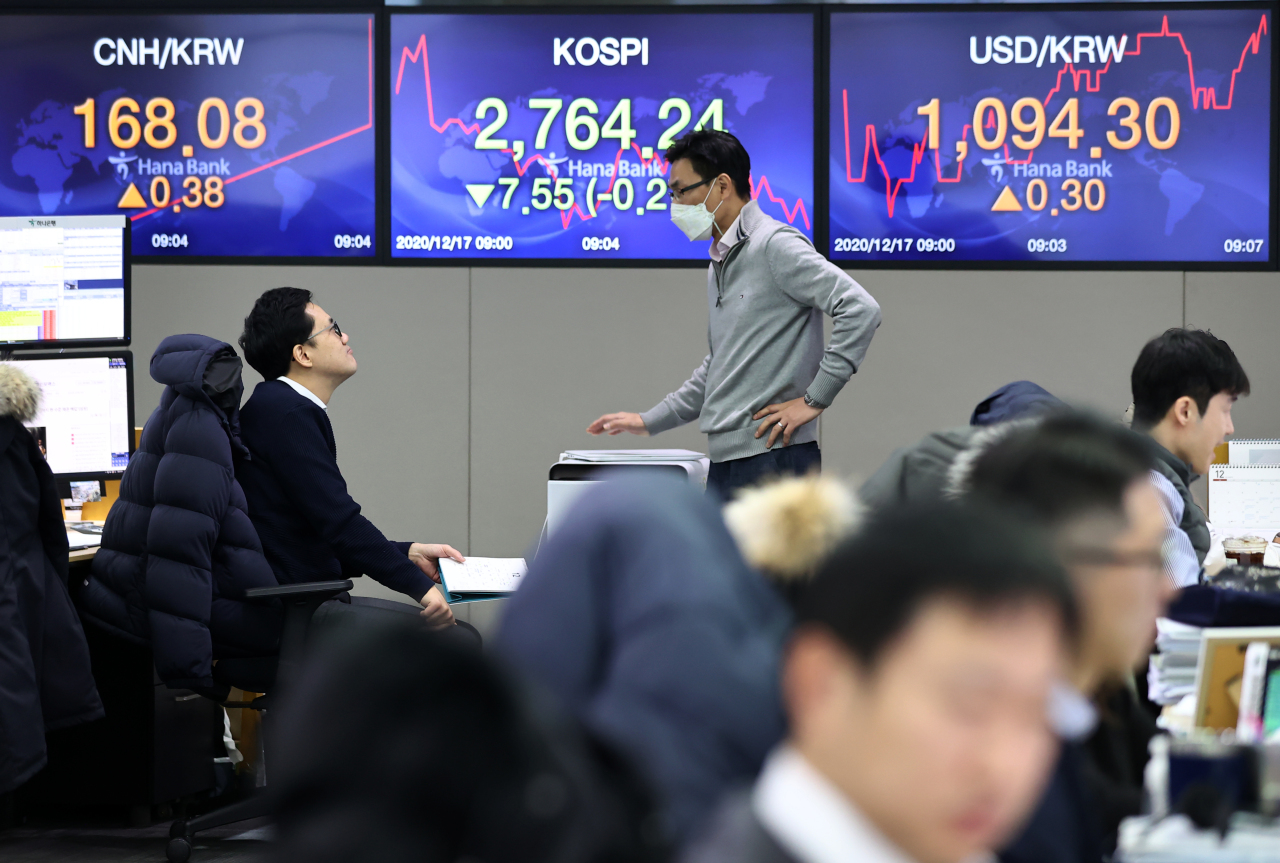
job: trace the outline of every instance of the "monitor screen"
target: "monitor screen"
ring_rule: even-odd
[[[1150,5],[1085,9],[1066,7],[832,13],[830,23],[829,156],[829,256],[848,262],[1017,262],[1265,267],[1274,262],[1272,8],[1166,7]]]
[[[682,133],[698,128],[726,129],[740,139],[751,157],[750,193],[765,212],[812,236],[815,15],[808,13],[654,13],[626,14],[394,14],[391,18],[391,255],[395,259],[707,260],[706,243],[689,241],[670,221],[664,149]]]
[[[40,410],[35,419],[24,424],[35,437],[55,474],[62,478],[117,478],[127,467],[132,449],[133,431],[131,380],[131,353],[115,352],[110,354],[32,355],[9,361],[38,381],[42,391]]]
[[[8,348],[41,345],[83,346],[96,344],[129,343],[127,287],[128,222],[124,216],[113,216],[26,217],[0,217],[0,344]]]
[[[133,254],[139,258],[270,257],[373,257],[376,247],[374,94],[373,89],[374,15],[317,14],[147,15],[11,15],[0,19],[0,127],[8,130],[0,140],[0,215],[126,214],[134,224]]]

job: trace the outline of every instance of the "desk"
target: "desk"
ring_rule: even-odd
[[[1120,828],[1119,845],[1115,859],[1124,863],[1275,863],[1280,860],[1280,825],[1246,814],[1238,813],[1232,817],[1231,827],[1225,842],[1220,841],[1216,832],[1196,829],[1185,816],[1175,815],[1157,823],[1149,815],[1125,819]]]
[[[100,546],[93,546],[82,549],[77,549],[69,551],[68,559],[70,564],[74,564],[92,561]]]

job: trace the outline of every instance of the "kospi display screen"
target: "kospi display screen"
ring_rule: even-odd
[[[1125,262],[1264,265],[1273,260],[1273,25],[1271,8],[1166,8],[1155,4],[1124,8],[832,13],[830,21],[829,255],[846,261]]]
[[[238,14],[234,15],[85,15],[5,16],[0,23],[0,215],[127,214],[132,221],[134,257],[285,256],[375,256],[374,16],[366,14]]]
[[[751,192],[765,212],[813,236],[814,15],[807,13],[748,13],[701,14],[394,14],[391,19],[391,255],[395,258],[547,259],[616,260],[706,259],[706,243],[691,243],[669,220],[665,149],[684,132],[700,128],[724,129],[738,136],[751,156]]]

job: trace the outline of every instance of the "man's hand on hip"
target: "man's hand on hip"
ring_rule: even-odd
[[[460,563],[465,562],[465,558],[454,548],[446,544],[413,543],[409,548],[408,556],[420,569],[437,583],[441,581],[439,573],[438,560],[443,557],[447,557]]]
[[[429,625],[439,628],[454,625],[454,619],[451,609],[439,587],[433,587],[419,600],[423,608],[419,615],[424,618]]]
[[[604,415],[589,425],[587,429],[588,434],[597,435],[606,433],[612,436],[625,432],[648,437],[648,431],[643,421],[638,413],[619,412]]]
[[[784,447],[790,445],[792,434],[801,427],[817,418],[824,410],[806,404],[802,397],[784,402],[770,405],[753,415],[753,420],[763,420],[757,429],[754,437],[758,439],[768,431],[769,436],[766,446],[771,449],[780,436]]]

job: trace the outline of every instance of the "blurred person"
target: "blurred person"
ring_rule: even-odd
[[[102,718],[104,711],[94,680],[86,638],[68,592],[68,541],[54,476],[33,435],[23,426],[37,417],[42,396],[38,383],[15,365],[0,363],[0,796],[22,785],[45,766],[47,755],[45,733]]]
[[[645,413],[606,413],[588,426],[588,433],[654,435],[698,419],[707,438],[711,463],[707,487],[727,500],[738,490],[775,475],[802,475],[821,467],[816,421],[861,365],[881,318],[879,305],[855,280],[824,257],[800,231],[765,214],[755,200],[750,182],[750,157],[741,142],[727,131],[703,130],[688,133],[665,151],[673,221],[694,242],[709,240],[711,263],[707,271],[709,353],[687,382]],[[832,317],[832,338],[824,349],[823,314]]]
[[[686,840],[727,790],[751,780],[784,730],[778,679],[779,657],[790,622],[789,608],[764,579],[744,563],[715,502],[683,480],[635,477],[611,480],[583,494],[531,563],[520,590],[509,599],[497,640],[498,653],[595,734],[630,758],[658,795],[666,835],[677,845]]]
[[[265,856],[277,863],[661,863],[667,858],[650,792],[616,755],[480,654],[429,628],[383,618],[378,624],[347,627],[321,639],[274,719],[283,731],[273,738],[271,786],[276,835]]]
[[[283,287],[265,291],[246,318],[239,342],[248,363],[264,377],[240,412],[240,434],[252,457],[237,463],[237,478],[245,489],[250,515],[279,584],[368,576],[422,605],[420,615],[433,625],[448,626],[455,620],[439,585],[438,558],[464,559],[457,550],[446,544],[389,541],[361,512],[361,506],[351,497],[337,462],[337,445],[326,408],[336,389],[356,373],[357,365],[347,332],[302,289]],[[394,613],[401,604],[365,598],[361,603]]]
[[[938,500],[942,499],[951,465],[961,452],[979,443],[990,431],[1012,421],[1027,420],[1067,405],[1036,383],[1023,380],[1001,386],[975,406],[968,425],[932,432],[914,444],[897,449],[859,488],[858,496],[871,509],[914,501]]]
[[[1203,330],[1172,328],[1145,344],[1132,370],[1133,429],[1147,436],[1156,462],[1153,482],[1162,500],[1166,521],[1165,555],[1167,577],[1176,588],[1196,584],[1201,580],[1203,565],[1213,543],[1205,515],[1191,494],[1190,487],[1197,477],[1206,474],[1214,458],[1214,449],[1234,433],[1231,412],[1237,399],[1250,393],[1249,378],[1228,343]]]
[[[862,516],[862,508],[852,490],[844,483],[828,476],[810,475],[803,477],[787,477],[741,491],[724,509],[724,519],[746,562],[763,574],[794,608],[818,567],[837,544],[856,528]]]
[[[1058,701],[1057,724],[1066,741],[1051,785],[1025,832],[1000,854],[1005,863],[1096,863],[1112,852],[1120,820],[1140,812],[1147,743],[1157,728],[1133,690],[1133,673],[1153,647],[1156,618],[1166,607],[1172,591],[1163,576],[1161,546],[1165,527],[1159,497],[1151,481],[1152,462],[1144,441],[1118,424],[1079,413],[1051,414],[1033,427],[1017,428],[956,460],[953,480],[964,501],[990,503],[1014,509],[1039,522],[1050,533],[1054,549],[1069,572],[1080,608],[1081,634]]]
[[[1052,687],[1062,668],[1075,623],[1074,601],[1065,576],[1038,533],[1010,514],[942,502],[883,509],[832,553],[801,600],[796,629],[786,655],[782,680],[791,733],[769,758],[754,787],[727,800],[707,833],[685,854],[685,863],[831,863],[960,863],[991,851],[1015,830],[1036,800],[1058,748],[1047,718]]]

